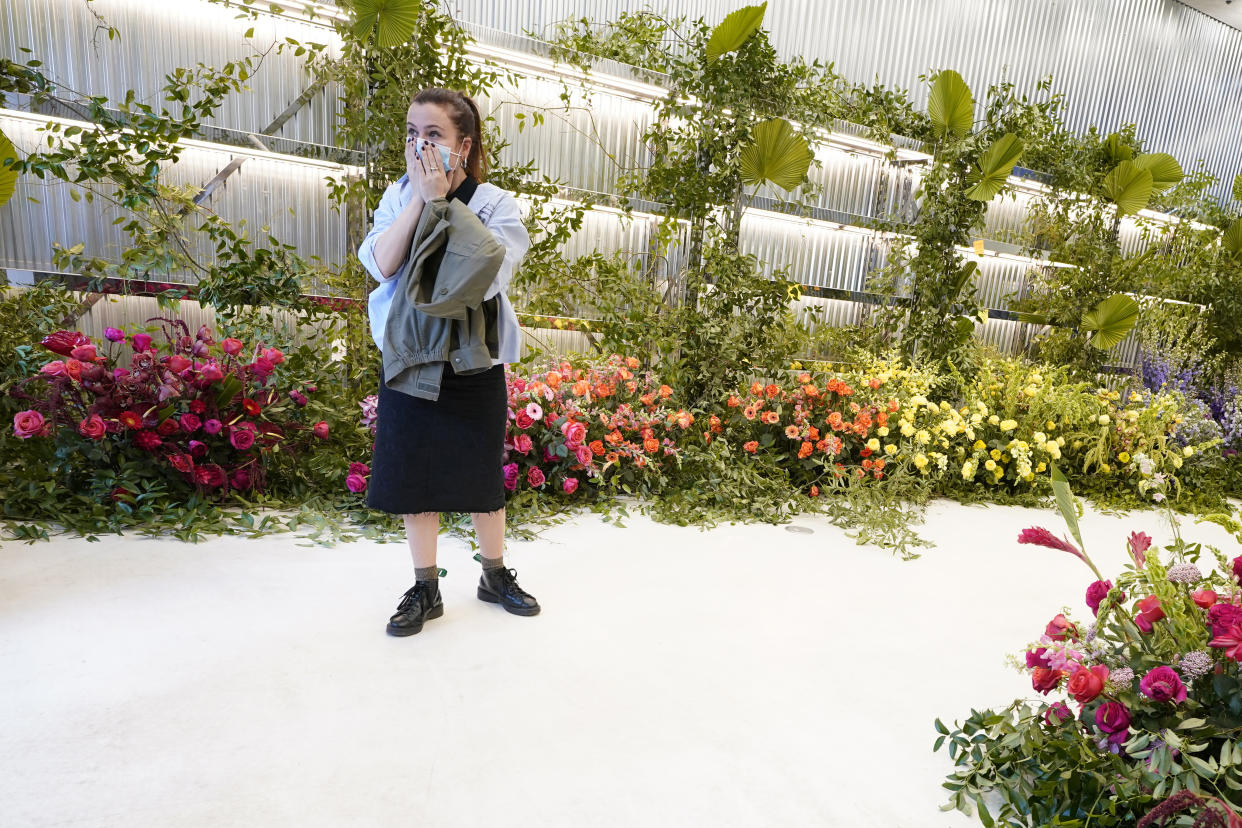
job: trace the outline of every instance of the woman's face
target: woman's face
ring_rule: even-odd
[[[469,157],[471,139],[467,137],[463,140],[449,115],[447,107],[433,103],[413,103],[407,113],[407,139],[428,140],[461,154],[452,156],[450,162],[455,169],[464,167],[464,160]]]

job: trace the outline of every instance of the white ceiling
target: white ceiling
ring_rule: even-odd
[[[1230,4],[1224,0],[1179,0],[1185,4],[1192,7],[1234,28],[1242,30],[1242,0],[1234,0]]]

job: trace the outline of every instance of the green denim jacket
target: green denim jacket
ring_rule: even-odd
[[[484,296],[498,272],[505,255],[505,247],[460,198],[435,198],[426,202],[411,241],[411,253],[405,270],[400,274],[386,322],[383,361],[384,382],[389,388],[429,400],[438,399],[444,366],[448,363],[458,375],[489,371],[498,352],[494,324],[489,325]],[[434,278],[423,279],[429,272]]]

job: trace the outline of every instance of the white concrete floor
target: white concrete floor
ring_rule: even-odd
[[[388,637],[383,625],[414,576],[405,545],[356,542],[329,548],[302,546],[292,537],[214,540],[196,545],[134,537],[0,545],[0,823],[6,826],[482,826],[950,826],[975,824],[958,814],[939,812],[947,755],[931,753],[934,721],[1032,694],[1026,679],[1003,663],[1066,604],[1081,618],[1089,570],[1066,553],[1015,544],[1019,530],[1031,524],[1063,530],[1056,512],[937,503],[921,533],[939,544],[912,563],[855,543],[821,518],[798,519],[810,536],[762,524],[702,531],[633,519],[619,529],[589,514],[508,548],[507,561],[545,608],[538,617],[517,617],[475,598],[478,567],[461,541],[441,537],[445,614],[408,639]],[[1120,518],[1090,513],[1083,523],[1089,549],[1107,575],[1122,563],[1127,531],[1140,528],[1163,540],[1169,529],[1155,512]],[[1185,533],[1235,552],[1233,540],[1216,526],[1186,524]]]

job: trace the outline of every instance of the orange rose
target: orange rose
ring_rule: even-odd
[[[603,456],[605,452],[603,444],[601,440],[595,440],[588,444],[593,454],[597,456]]]
[[[672,390],[669,386],[665,385],[661,385],[658,390],[659,395],[663,398],[667,399],[673,394]]]
[[[803,442],[798,452],[799,459],[803,459],[811,455],[814,449],[812,442]]]
[[[743,448],[746,452],[754,454],[757,450],[758,446],[758,442],[753,440],[747,442],[743,444]]]
[[[653,453],[657,451],[659,447],[659,442],[654,439],[647,439],[643,441],[643,447],[646,452]]]
[[[586,380],[580,379],[574,383],[571,389],[572,392],[575,396],[582,397],[586,396],[589,392],[590,388],[589,384]]]
[[[757,396],[761,395],[763,392],[763,388],[762,384],[756,381],[751,384],[750,390],[752,395]]]
[[[817,428],[811,426],[808,430],[808,438],[812,441],[816,441],[820,439],[820,434]]]
[[[740,399],[735,395],[731,394],[728,399],[727,406],[731,408],[737,408],[740,404]]]
[[[780,388],[774,384],[769,384],[763,389],[768,398],[776,398],[780,393]]]
[[[562,375],[557,371],[550,371],[545,375],[545,379],[548,385],[553,389],[558,389],[562,379]]]
[[[627,357],[626,362],[627,366],[632,369],[638,369],[640,364],[638,359],[633,357]]]

